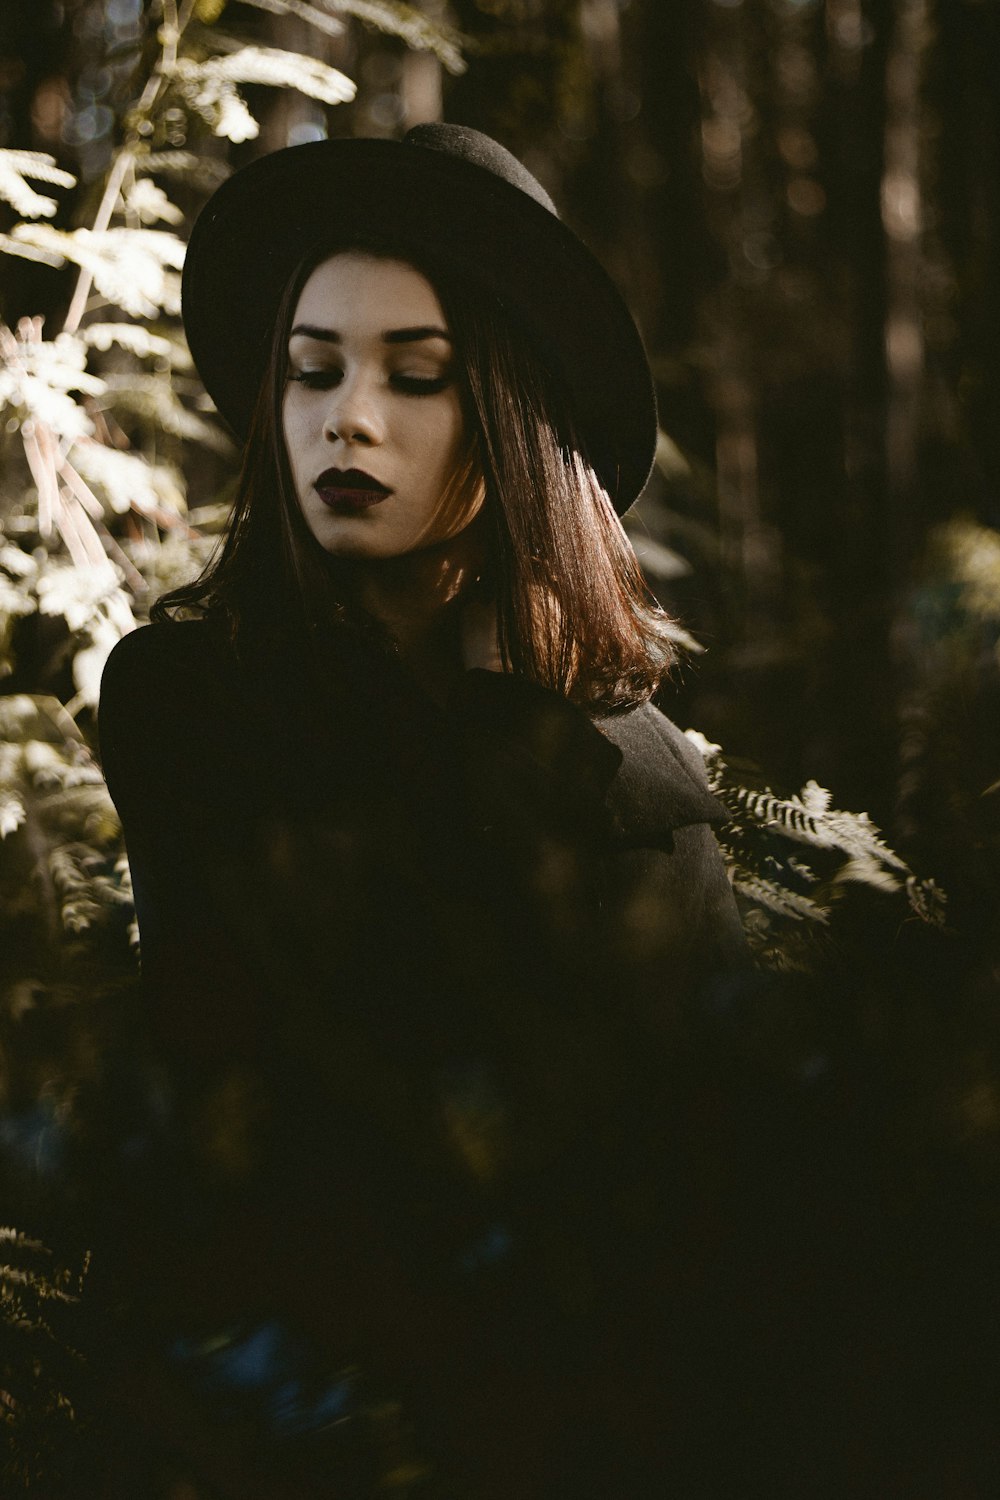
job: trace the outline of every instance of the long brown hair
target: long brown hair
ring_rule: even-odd
[[[161,597],[152,609],[153,620],[168,620],[179,610],[224,615],[237,643],[298,631],[320,620],[357,627],[360,621],[337,587],[340,568],[309,532],[295,494],[281,428],[289,330],[301,289],[317,264],[347,250],[405,261],[427,276],[439,297],[455,343],[463,402],[485,484],[485,510],[491,533],[489,569],[495,598],[501,655],[506,667],[599,713],[625,709],[650,698],[676,659],[670,620],[649,591],[613,505],[589,462],[564,390],[531,341],[530,331],[519,328],[464,275],[429,264],[426,256],[386,242],[352,242],[319,248],[304,260],[290,281],[277,312],[269,356],[247,438],[230,524],[223,544],[196,580]]]

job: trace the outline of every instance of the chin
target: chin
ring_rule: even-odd
[[[318,543],[328,555],[347,561],[354,560],[387,560],[401,556],[413,549],[408,547],[395,545],[385,540],[373,537],[340,535],[333,537],[314,534]]]

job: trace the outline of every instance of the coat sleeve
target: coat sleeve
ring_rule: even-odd
[[[629,973],[634,994],[670,1018],[677,1005],[690,1000],[713,1011],[726,1007],[746,982],[752,966],[733,892],[713,828],[725,820],[725,808],[710,792],[701,756],[681,732],[650,703],[635,713],[604,724],[623,752],[623,765],[610,794],[614,826],[612,838],[614,877],[609,894],[610,961]]]
[[[157,1047],[206,1060],[250,1054],[259,1041],[263,996],[244,938],[246,863],[243,859],[250,811],[238,799],[240,744],[229,727],[233,721],[203,626],[193,623],[148,626],[124,638],[111,653],[104,672],[99,713],[100,746],[104,773],[123,826],[140,932],[144,989],[150,1008]]]
[[[580,977],[670,1015],[679,1002],[718,1002],[747,976],[749,957],[735,900],[712,825],[724,821],[725,810],[710,792],[700,757],[684,736],[653,706],[593,722],[581,709],[545,689],[500,673],[468,672],[457,701],[466,740],[465,768],[475,820],[521,867],[543,900],[550,895],[550,933]]]

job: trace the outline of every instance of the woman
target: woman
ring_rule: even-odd
[[[650,471],[657,426],[648,368],[635,327],[613,286],[523,166],[489,138],[455,126],[419,126],[402,141],[333,141],[280,151],[235,175],[208,204],[192,235],[183,294],[188,341],[207,389],[246,446],[231,529],[203,577],[157,604],[153,626],[121,641],[106,666],[101,709],[102,757],[128,844],[153,1028],[173,1104],[172,1196],[160,1192],[142,1275],[201,1332],[273,1316],[323,1350],[356,1352],[410,1392],[441,1468],[474,1495],[618,1494],[623,1462],[654,1464],[633,1431],[623,1449],[592,1418],[607,1358],[656,1385],[628,1338],[664,1232],[664,1149],[701,1018],[729,994],[745,966],[739,922],[711,825],[721,818],[694,751],[649,700],[672,664],[670,624],[646,592],[619,520]]]

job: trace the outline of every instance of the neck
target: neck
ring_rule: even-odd
[[[398,642],[401,655],[417,678],[435,694],[446,691],[452,679],[463,669],[460,621],[461,606],[482,567],[483,551],[480,528],[474,524],[446,542],[397,557],[381,559],[352,559],[348,571],[350,590],[357,604],[386,627]]]

